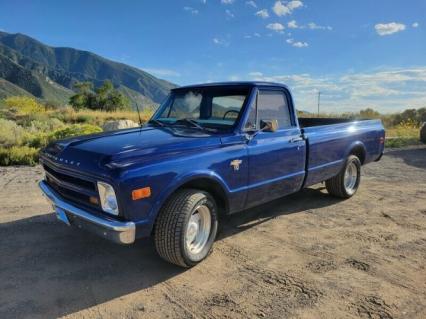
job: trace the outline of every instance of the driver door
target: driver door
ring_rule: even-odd
[[[258,89],[256,103],[252,106],[246,126],[253,131],[248,143],[249,175],[248,186],[247,207],[254,206],[299,190],[302,185],[305,174],[306,145],[290,107],[291,100],[288,92],[284,89],[269,88],[267,89]],[[277,131],[260,131],[260,124],[262,120],[277,120],[278,126]]]

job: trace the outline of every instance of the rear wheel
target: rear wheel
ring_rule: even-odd
[[[346,161],[345,166],[339,174],[332,178],[326,181],[326,187],[328,192],[332,195],[338,197],[344,198],[348,198],[354,195],[359,187],[361,176],[361,163],[358,157],[354,155],[350,155]]]
[[[173,195],[167,202],[159,214],[155,227],[155,243],[157,251],[162,258],[170,262],[183,267],[190,267],[195,265],[207,257],[210,252],[216,236],[218,224],[217,215],[217,206],[213,198],[207,193],[199,190],[191,189],[184,189]]]

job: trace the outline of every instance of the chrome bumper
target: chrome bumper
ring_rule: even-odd
[[[52,204],[55,210],[57,218],[68,225],[73,225],[91,232],[117,243],[124,244],[132,244],[135,240],[136,228],[134,222],[124,222],[102,217],[96,216],[64,201],[59,194],[44,181],[39,182],[39,186],[43,194]]]

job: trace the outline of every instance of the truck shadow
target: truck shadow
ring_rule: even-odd
[[[154,245],[151,240],[142,240],[130,246],[120,246],[58,223],[53,213],[7,223],[0,224],[0,318],[56,318],[79,311],[130,293],[148,288],[179,274],[185,270],[167,263],[156,256]]]
[[[392,150],[386,153],[387,156],[390,156],[395,158],[399,158],[403,160],[405,164],[415,167],[423,169],[426,169],[426,146],[423,148],[410,149],[396,150]]]
[[[221,222],[220,232],[217,239],[220,240],[264,223],[279,216],[302,212],[308,213],[312,213],[312,209],[316,209],[333,205],[341,201],[342,200],[331,196],[327,193],[322,191],[326,187],[319,187],[315,188],[306,188],[297,193],[280,198],[268,203],[229,216],[225,216]]]
[[[119,297],[157,285],[185,271],[162,260],[156,255],[152,240],[142,240],[131,246],[120,246],[88,234],[59,225],[53,213],[0,224],[0,318],[49,318],[58,317],[74,313]],[[226,218],[225,223],[217,240],[220,240],[265,222],[277,216],[301,212],[307,212],[311,209],[331,205],[339,201],[315,189],[306,189],[301,192]]]

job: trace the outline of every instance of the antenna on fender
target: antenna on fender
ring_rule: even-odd
[[[142,126],[142,122],[140,114],[140,111],[137,103],[136,102],[136,107],[138,115],[139,122],[140,126]]]

